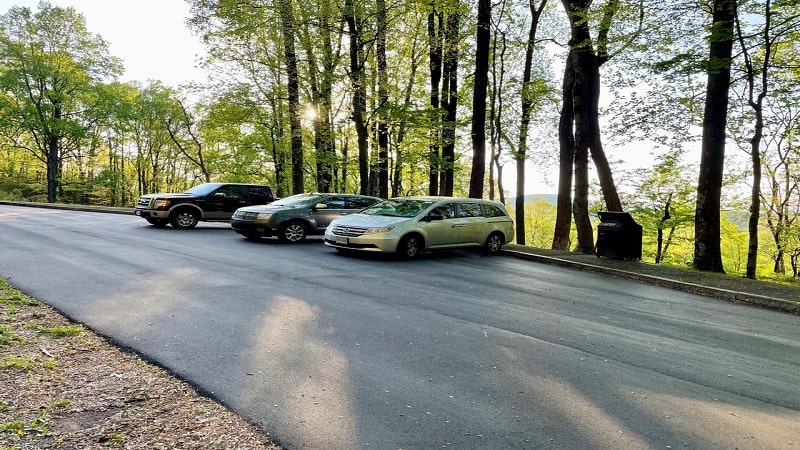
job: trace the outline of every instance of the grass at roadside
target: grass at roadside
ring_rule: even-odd
[[[48,306],[21,293],[0,279],[0,450],[50,448],[205,449],[277,449],[269,435],[212,400],[199,395],[187,384],[174,378],[167,372],[117,348],[79,324],[72,323]]]

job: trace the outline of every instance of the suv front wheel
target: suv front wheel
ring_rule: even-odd
[[[179,229],[189,229],[195,227],[199,221],[199,217],[198,213],[190,209],[180,209],[173,214],[170,219],[170,223],[174,228]]]

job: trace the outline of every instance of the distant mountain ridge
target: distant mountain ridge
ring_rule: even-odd
[[[524,197],[524,203],[527,204],[540,200],[544,200],[555,205],[557,204],[557,194],[526,194]],[[506,200],[508,205],[511,206],[515,205],[516,197],[508,197]]]

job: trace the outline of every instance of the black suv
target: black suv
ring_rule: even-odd
[[[268,204],[276,199],[270,187],[262,185],[231,183],[205,183],[194,187],[182,193],[165,193],[147,194],[140,197],[135,209],[134,214],[147,220],[151,224],[161,228],[169,224],[178,229],[186,229],[195,227],[199,221],[229,221],[235,210],[244,206]]]

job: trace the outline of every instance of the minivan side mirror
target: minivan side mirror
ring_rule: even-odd
[[[442,214],[438,211],[433,211],[429,212],[425,219],[425,220],[430,222],[431,221],[443,220],[443,218]]]

